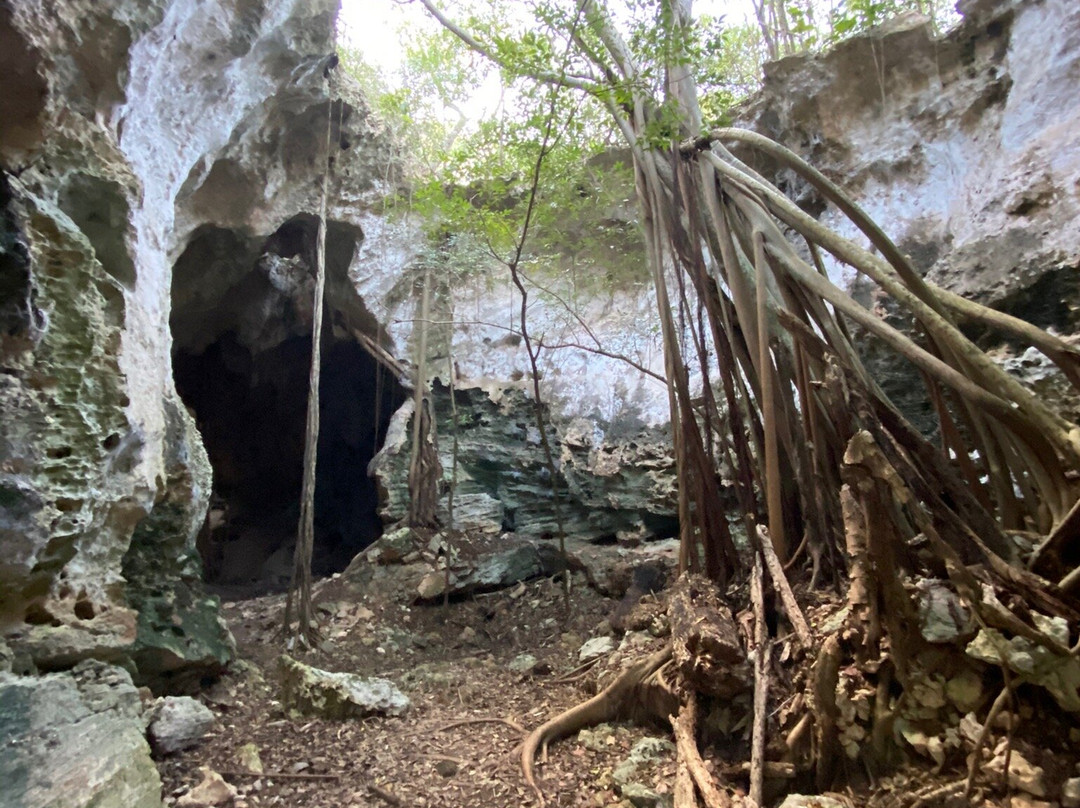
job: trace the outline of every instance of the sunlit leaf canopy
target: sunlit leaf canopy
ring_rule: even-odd
[[[559,128],[546,156],[540,209],[563,210],[570,221],[584,197],[567,191],[596,185],[586,166],[591,157],[623,145],[603,102],[610,98],[624,104],[635,89],[659,98],[671,47],[657,0],[617,0],[604,4],[640,67],[634,88],[604,72],[589,55],[604,52],[587,26],[574,23],[579,8],[572,0],[521,3],[514,0],[450,0],[437,6],[485,46],[488,59],[431,18],[419,2],[344,0],[339,26],[347,69],[361,84],[382,120],[406,144],[411,191],[408,207],[462,235],[475,234],[503,250],[513,235],[522,185],[535,158],[552,93],[550,84],[536,83],[533,76],[560,76],[587,92],[561,93],[554,99]],[[681,34],[679,60],[693,73],[705,127],[727,123],[730,110],[759,87],[763,61],[782,55],[819,49],[897,15],[913,12],[928,14],[942,26],[956,17],[945,0],[696,0],[693,25]],[[653,120],[650,136],[661,142],[670,136],[661,116]]]

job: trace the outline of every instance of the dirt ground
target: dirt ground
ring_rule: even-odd
[[[535,804],[535,798],[521,776],[517,752],[524,732],[596,692],[596,672],[579,672],[578,650],[618,603],[598,594],[577,574],[568,614],[560,584],[547,578],[444,605],[416,605],[392,574],[359,587],[342,577],[320,581],[315,589],[323,642],[317,650],[295,656],[318,668],[389,678],[408,695],[412,705],[402,718],[379,717],[358,721],[288,720],[276,699],[277,658],[284,648],[278,633],[285,597],[276,595],[224,604],[223,612],[237,641],[240,664],[202,696],[220,720],[201,746],[159,761],[168,805],[200,781],[199,766],[210,766],[240,790],[235,808],[266,806],[508,806]],[[570,740],[554,749],[542,776],[550,805],[605,805],[619,802],[611,786],[611,771],[646,731],[620,725],[591,750]],[[250,743],[257,747],[265,775],[245,776],[240,749]],[[672,753],[648,777],[658,783],[671,782],[674,766]],[[631,638],[633,657],[661,643],[643,634]],[[525,652],[537,659],[529,671],[515,672],[509,664]]]
[[[406,566],[373,567],[317,582],[315,589],[322,642],[316,650],[292,655],[317,668],[390,678],[412,701],[405,715],[343,722],[287,718],[278,700],[277,659],[284,649],[280,634],[283,594],[224,603],[223,612],[237,641],[239,659],[229,674],[200,695],[219,719],[209,737],[197,747],[159,761],[168,806],[202,780],[200,767],[210,767],[239,790],[233,808],[307,808],[531,806],[540,804],[520,773],[519,751],[525,732],[596,693],[623,666],[665,643],[644,631],[614,637],[616,650],[583,671],[577,655],[584,640],[612,632],[609,621],[619,603],[590,589],[582,574],[574,574],[569,610],[559,582],[545,578],[444,604],[419,605],[414,601],[417,572]],[[548,806],[645,806],[669,806],[676,762],[669,729],[622,724],[602,726],[555,744],[539,773]],[[924,768],[881,779],[858,794],[835,795],[848,806],[957,806],[957,771],[935,773]],[[638,797],[617,787],[617,772],[643,738],[656,738],[653,756],[639,765],[632,778],[655,793]],[[740,751],[706,750],[706,766],[723,773],[726,784],[746,788],[745,772],[729,764],[745,760]],[[264,773],[254,776],[244,758],[255,748]],[[916,797],[951,783],[954,791],[920,802]],[[991,806],[1007,804],[979,794],[973,805]]]

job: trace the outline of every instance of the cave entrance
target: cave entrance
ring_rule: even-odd
[[[211,228],[198,233],[174,267],[173,361],[176,389],[196,420],[213,469],[214,483],[210,510],[198,542],[206,579],[224,596],[246,597],[288,586],[299,517],[311,348],[308,246],[314,239],[314,220],[292,220],[263,243],[252,245],[235,232]],[[326,313],[320,389],[320,424],[315,503],[314,576],[325,576],[344,569],[352,558],[381,534],[376,485],[366,474],[369,462],[381,446],[391,416],[406,396],[394,375],[383,367],[352,337],[344,319],[351,313],[330,304]],[[356,232],[336,230],[328,228],[328,288],[331,273],[343,278],[357,243]]]

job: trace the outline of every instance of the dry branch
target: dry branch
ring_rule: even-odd
[[[757,530],[760,541],[760,547],[770,576],[783,604],[786,613],[804,650],[810,650],[813,642],[813,635],[792,590],[784,570],[783,566],[774,551],[768,530],[764,525],[757,525]]]
[[[764,777],[768,779],[793,779],[799,774],[795,764],[789,762],[765,760],[763,764]],[[731,777],[750,774],[751,764],[747,760],[722,766],[720,770],[723,775]]]
[[[754,677],[754,711],[751,753],[749,798],[755,806],[763,806],[763,789],[769,681],[769,664],[771,652],[771,644],[767,632],[764,601],[763,570],[760,554],[756,554],[754,566],[752,570],[750,587],[755,621]]]
[[[814,665],[811,707],[816,717],[814,740],[816,763],[815,783],[818,791],[826,791],[831,785],[836,772],[839,744],[838,722],[839,712],[836,701],[836,688],[839,678],[841,651],[839,637],[834,633],[824,641]]]
[[[224,770],[219,773],[224,777],[252,777],[273,780],[277,779],[284,780],[329,781],[335,781],[340,779],[342,775],[329,773],[325,774],[296,772],[260,772],[236,770]]]
[[[434,732],[443,732],[464,726],[469,726],[490,723],[498,723],[506,726],[523,735],[527,732],[521,725],[514,721],[509,719],[497,717],[480,717],[476,718],[456,720],[436,728]]]
[[[686,762],[680,759],[677,764],[673,794],[674,808],[701,808],[697,798],[693,780]]]
[[[678,717],[671,719],[680,767],[684,765],[702,797],[707,808],[729,808],[731,804],[730,796],[716,785],[698,752],[696,738],[697,712],[697,698],[692,692],[684,706],[680,709]]]
[[[964,786],[964,796],[965,800],[969,798],[973,789],[977,771],[982,767],[981,752],[990,734],[992,726],[998,715],[1011,698],[1011,688],[1007,683],[992,704],[985,721],[976,739],[970,758],[969,770]],[[1003,769],[1007,775],[1008,770],[1007,766]]]
[[[368,783],[367,787],[370,792],[388,804],[397,808],[405,804],[402,800],[390,791],[372,783]]]
[[[381,364],[398,378],[404,378],[407,374],[407,368],[372,337],[356,329],[350,329],[351,336],[371,355],[374,360]]]

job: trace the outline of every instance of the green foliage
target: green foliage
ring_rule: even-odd
[[[954,10],[954,0],[765,0],[766,7],[773,11],[769,19],[786,20],[786,30],[773,31],[776,38],[784,45],[778,55],[825,50],[850,37],[861,34],[905,14],[916,13],[928,16],[936,29],[940,31],[958,19]],[[776,28],[785,28],[782,21]]]
[[[476,277],[496,258],[505,261],[513,256],[520,235],[532,177],[552,108],[555,124],[532,214],[532,227],[523,264],[537,279],[567,280],[573,288],[626,281],[616,268],[629,266],[629,282],[642,280],[641,241],[627,201],[634,191],[630,168],[602,156],[617,138],[604,107],[562,91],[552,102],[551,89],[526,78],[535,72],[559,72],[573,18],[570,5],[544,4],[533,8],[542,24],[536,27],[515,26],[521,8],[476,2],[465,19],[500,60],[501,98],[496,108],[478,121],[455,116],[488,76],[487,67],[445,30],[407,34],[402,68],[391,77],[365,64],[359,52],[346,52],[343,62],[369,95],[376,113],[405,145],[409,155],[408,185],[389,207],[420,222],[427,240],[423,254],[447,267],[458,277]]]
[[[342,63],[346,71],[360,84],[378,117],[390,128],[401,142],[408,144],[412,179],[424,179],[439,171],[446,159],[446,155],[466,123],[466,117],[460,106],[468,100],[474,88],[482,82],[492,68],[468,49],[455,37],[443,29],[402,31],[402,63],[396,75],[390,76],[365,62],[362,52],[346,46],[341,48]]]
[[[669,4],[652,0],[622,0],[614,18],[641,72],[634,87],[619,80],[595,25],[580,17],[576,0],[537,0],[527,6],[506,0],[446,0],[455,18],[494,56],[497,65],[477,55],[443,27],[403,30],[401,68],[391,76],[366,64],[356,51],[343,52],[345,68],[361,83],[376,112],[408,151],[408,187],[393,202],[393,208],[422,222],[433,254],[455,264],[454,273],[475,274],[492,259],[511,259],[520,237],[534,171],[550,116],[554,115],[554,136],[545,154],[524,264],[532,274],[565,280],[575,290],[642,282],[641,240],[628,199],[633,195],[631,171],[610,158],[609,150],[618,140],[607,105],[630,108],[635,93],[659,100],[641,136],[647,145],[662,148],[693,133],[683,131],[681,111],[666,99],[667,65],[686,68],[697,83],[704,125],[710,127],[729,123],[731,109],[756,91],[767,54],[764,23],[729,24],[722,18],[702,16],[681,30],[672,28]],[[788,52],[826,47],[902,13],[917,10],[938,15],[949,0],[764,0],[765,20],[785,29],[774,33]],[[489,88],[497,78],[503,89],[496,105],[490,88],[484,116],[478,121],[466,115],[486,81]],[[590,89],[584,94],[556,90],[532,77],[566,74]]]
[[[704,57],[699,67],[700,104],[704,122],[709,127],[729,124],[729,110],[752,95],[760,86],[762,64],[766,56],[760,31],[749,23],[730,26],[724,25],[721,20],[704,20]]]
[[[829,16],[829,30],[825,40],[825,45],[830,45],[847,37],[870,29],[881,24],[891,18],[909,11],[919,11],[923,3],[910,0],[845,0],[833,9]]]

